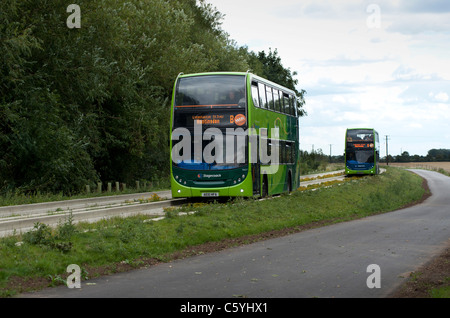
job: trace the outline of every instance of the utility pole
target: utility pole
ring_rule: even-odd
[[[388,153],[388,135],[385,135],[386,141],[386,161],[387,165],[389,164]]]
[[[332,160],[331,161],[332,155],[332,144],[330,144],[330,155],[329,160],[330,158],[330,164]]]

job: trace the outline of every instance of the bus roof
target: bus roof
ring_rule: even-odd
[[[187,74],[181,73],[180,72],[179,77],[188,77],[195,76],[214,75],[245,75],[248,73],[244,72],[202,72],[198,73],[191,73]]]
[[[192,73],[188,74],[180,73],[178,76],[179,78],[188,77],[202,76],[209,75],[240,75],[244,76],[249,75],[251,78],[251,80],[255,79],[275,87],[281,90],[283,90],[292,94],[295,96],[295,92],[293,90],[276,83],[259,76],[254,74],[250,72],[236,72],[223,71],[219,72],[210,72]]]
[[[377,131],[373,128],[347,128],[347,132],[349,130],[372,130]]]

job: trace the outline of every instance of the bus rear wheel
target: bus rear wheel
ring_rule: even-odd
[[[292,181],[291,174],[289,171],[288,180],[288,186],[287,184],[288,188],[288,193],[291,193],[292,191]]]

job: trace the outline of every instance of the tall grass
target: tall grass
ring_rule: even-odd
[[[0,206],[6,206],[28,204],[47,202],[60,201],[75,199],[117,195],[144,192],[156,191],[170,188],[169,178],[162,178],[152,183],[148,182],[146,188],[141,185],[139,189],[128,187],[124,190],[117,191],[113,190],[111,192],[103,191],[99,193],[94,190],[90,193],[80,193],[72,195],[65,195],[62,193],[55,193],[27,192],[28,193],[18,190],[7,192],[0,196]]]
[[[152,258],[163,261],[170,259],[172,253],[205,243],[258,234],[270,231],[309,225],[319,222],[338,222],[393,210],[421,198],[424,193],[421,177],[400,169],[387,168],[387,172],[381,175],[358,178],[340,185],[311,191],[296,191],[291,194],[266,200],[240,199],[223,203],[197,203],[186,205],[181,210],[169,209],[166,213],[166,218],[160,221],[149,221],[147,216],[139,216],[122,219],[116,218],[95,223],[81,223],[63,240],[59,238],[60,228],[42,234],[53,244],[47,244],[39,240],[31,241],[22,236],[11,237],[0,240],[0,295],[7,296],[21,291],[20,286],[12,286],[7,282],[14,281],[13,277],[51,278],[63,276],[66,268],[70,264],[77,264],[83,268],[97,268],[105,265],[111,268],[123,263],[139,265],[146,259]],[[186,216],[180,212],[196,211]],[[70,249],[65,250],[57,246],[66,247],[70,242]],[[56,245],[57,241],[64,245]]]

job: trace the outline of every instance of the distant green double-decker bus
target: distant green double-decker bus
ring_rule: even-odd
[[[295,92],[251,73],[231,72],[215,72],[211,73],[180,74],[175,81],[171,107],[171,138],[170,142],[171,154],[171,188],[173,197],[206,197],[210,198],[244,196],[248,197],[272,195],[294,190],[299,186],[300,175],[299,168],[299,120],[297,113]]]
[[[349,175],[356,174],[365,174],[374,175],[379,173],[379,154],[380,150],[379,145],[379,136],[377,131],[371,128],[350,128],[346,130],[345,151],[345,174]]]

